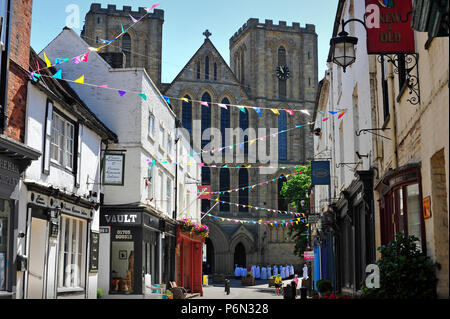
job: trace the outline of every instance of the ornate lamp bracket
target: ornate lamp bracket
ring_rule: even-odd
[[[418,65],[419,53],[408,53],[400,54],[394,54],[390,55],[386,54],[378,55],[377,58],[378,62],[382,63],[382,58],[384,58],[389,62],[393,64],[394,68],[394,73],[399,74],[399,56],[404,55],[405,68],[404,68],[406,77],[405,81],[405,85],[409,90],[409,94],[411,97],[407,100],[410,104],[414,105],[418,105],[420,102],[420,87],[418,69]],[[399,101],[400,97],[398,97],[397,102]]]

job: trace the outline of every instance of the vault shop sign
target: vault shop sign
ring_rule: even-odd
[[[112,214],[106,213],[101,215],[101,225],[104,226],[123,225],[127,225],[131,226],[140,225],[141,223],[141,213],[124,213]]]
[[[414,32],[411,26],[412,0],[365,0],[367,11],[367,46],[368,54],[388,54],[411,53],[415,52]],[[376,21],[375,25],[371,25],[370,21]]]

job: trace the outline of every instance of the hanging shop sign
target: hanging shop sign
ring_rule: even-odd
[[[125,157],[125,154],[105,154],[104,173],[104,185],[119,186],[123,186],[124,184]]]
[[[91,231],[90,240],[90,246],[89,267],[89,271],[92,273],[97,273],[98,271],[98,267],[99,247],[99,233]]]
[[[328,161],[312,161],[311,164],[311,173],[312,185],[330,185],[331,181],[330,174],[330,162]]]
[[[13,162],[10,158],[0,155],[0,195],[5,196],[3,197],[9,198],[18,184],[20,179],[20,170],[18,165]]]
[[[304,254],[304,260],[310,260],[315,258],[314,255],[314,251],[305,251]]]
[[[367,17],[366,21],[368,25],[367,30],[367,48],[368,54],[388,54],[411,53],[415,52],[414,32],[411,26],[412,0],[365,0],[367,11]],[[376,23],[368,23],[372,21],[376,21]]]

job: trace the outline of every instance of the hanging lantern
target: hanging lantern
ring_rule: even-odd
[[[344,74],[346,72],[346,68],[355,62],[356,59],[355,46],[358,42],[358,38],[349,36],[347,32],[343,31],[338,34],[340,36],[332,38],[330,42],[332,55],[332,61],[339,66],[343,67]]]

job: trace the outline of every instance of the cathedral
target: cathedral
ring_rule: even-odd
[[[286,227],[273,227],[257,223],[237,223],[233,220],[259,221],[289,219],[290,215],[270,212],[266,209],[292,211],[279,194],[286,175],[294,172],[293,166],[306,164],[313,156],[313,137],[309,126],[293,130],[297,125],[311,122],[315,103],[318,80],[317,36],[314,25],[308,24],[302,28],[298,22],[288,26],[284,20],[275,25],[271,19],[263,22],[251,17],[230,39],[230,65],[227,64],[212,42],[210,31],[205,30],[203,43],[171,83],[161,83],[163,10],[156,9],[122,37],[117,45],[108,47],[108,52],[102,53],[111,65],[126,67],[143,67],[164,96],[171,98],[171,105],[182,127],[190,133],[192,143],[195,149],[212,151],[241,142],[241,147],[215,153],[214,160],[204,157],[205,166],[202,171],[202,185],[211,185],[211,192],[221,192],[220,196],[212,195],[211,200],[202,199],[202,211],[221,218],[205,217],[202,222],[210,228],[210,236],[207,240],[207,273],[232,274],[236,264],[243,266],[291,264],[299,268],[301,260],[293,254],[294,244]],[[130,24],[130,15],[137,17],[147,14],[143,7],[134,13],[128,5],[119,11],[114,4],[102,9],[100,4],[92,4],[81,35],[85,41],[92,45],[113,37]],[[269,128],[288,132],[250,145],[249,140],[272,134]],[[232,105],[254,106],[261,108],[260,114],[252,111],[244,112],[237,107],[219,107],[218,102],[223,106]],[[301,112],[273,114],[269,109],[307,110],[311,116]],[[267,156],[275,160],[277,169],[261,169],[255,167],[268,165]],[[221,138],[210,139],[205,131],[212,128],[221,133]],[[250,189],[245,186],[258,184],[264,181],[276,181]],[[208,103],[208,107],[201,105],[199,101]],[[253,207],[266,208],[257,210]]]

